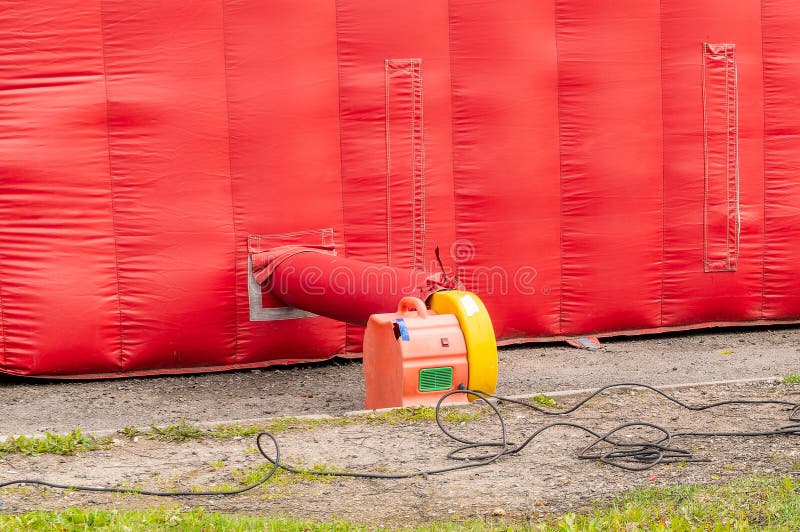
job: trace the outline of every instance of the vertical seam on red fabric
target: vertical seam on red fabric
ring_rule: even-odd
[[[236,223],[236,215],[232,166],[231,144],[231,119],[229,93],[228,51],[227,42],[225,0],[220,0],[221,12],[221,24],[223,55],[223,65],[225,100],[225,106],[226,112],[228,177],[229,181],[234,247],[234,262],[233,266],[234,274],[234,316],[233,359],[239,358],[239,336],[239,282],[238,253],[239,249],[238,234]]]
[[[762,77],[762,180],[763,193],[762,206],[762,271],[761,294],[761,302],[760,316],[763,320],[765,315],[766,283],[767,235],[767,144],[767,121],[766,98],[767,93],[765,56],[764,52],[765,44],[764,7],[764,1],[762,0],[760,4],[761,57]]]
[[[661,271],[661,281],[659,325],[663,327],[664,323],[664,303],[666,271],[666,210],[666,147],[665,106],[664,57],[664,13],[663,0],[659,0],[659,7],[660,73],[662,138],[662,248]]]
[[[342,93],[342,73],[340,41],[339,26],[339,2],[334,0],[334,33],[336,48],[337,80],[337,89],[338,119],[337,124],[339,136],[339,153],[340,191],[341,199],[340,203],[341,209],[342,236],[341,240],[342,244],[342,255],[347,258],[347,243],[346,222],[344,216],[345,192],[344,161],[343,148]],[[347,353],[348,347],[348,343],[350,324],[344,323],[344,339],[342,352]]]
[[[106,23],[104,7],[104,0],[99,2],[100,12],[100,30],[103,79],[105,94],[105,118],[107,153],[108,160],[109,190],[112,232],[114,247],[114,262],[117,293],[117,303],[119,318],[119,338],[120,344],[119,351],[120,355],[119,366],[122,372],[125,368],[125,342],[123,322],[123,308],[122,301],[117,228],[116,217],[112,147],[110,125],[110,92],[108,80],[106,40],[105,36],[106,28]]]
[[[708,143],[707,120],[706,83],[706,51],[707,43],[703,43],[702,48],[702,98],[703,120],[703,138],[704,168],[704,185],[703,208],[703,264],[704,272],[709,273],[708,246],[708,216],[707,212],[708,206],[708,180]]]
[[[558,0],[554,4],[554,37],[556,56],[556,107],[558,128],[559,172],[559,267],[560,271],[559,288],[559,334],[563,335],[564,331],[563,320],[564,322],[563,310],[564,288],[564,222],[564,194],[562,141],[563,143],[562,128],[561,95],[560,87],[561,77],[559,44],[558,25]]]
[[[451,173],[452,205],[453,219],[452,217],[454,241],[459,239],[459,227],[456,208],[457,202],[456,171],[456,132],[455,117],[456,111],[455,100],[454,64],[453,43],[453,20],[452,1],[448,0],[447,3],[448,25],[448,49],[450,93],[450,111],[451,133],[451,162],[450,169]],[[459,265],[455,264],[456,270],[455,274],[457,275]]]
[[[0,267],[0,339],[2,339],[2,348],[0,351],[0,369],[6,370],[6,351],[7,347],[5,320],[2,291],[2,267]]]

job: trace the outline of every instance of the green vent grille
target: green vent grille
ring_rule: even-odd
[[[431,392],[448,390],[452,388],[453,378],[453,367],[438,367],[436,368],[428,368],[420,370],[419,375],[419,392]]]

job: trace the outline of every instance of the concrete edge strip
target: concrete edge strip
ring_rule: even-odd
[[[653,385],[654,387],[664,391],[686,389],[690,388],[740,384],[775,383],[781,383],[784,378],[777,376],[773,377],[748,378],[740,379],[711,381],[688,383],[684,383],[661,385]],[[509,399],[518,400],[528,400],[535,396],[540,394],[550,397],[569,397],[579,395],[587,395],[596,391],[599,387],[564,390],[546,392],[535,392],[524,394],[505,396]],[[385,408],[374,410],[360,410],[345,412],[342,416],[354,416],[375,413],[384,413],[395,409],[393,408]],[[615,389],[608,393],[620,393],[637,389],[632,386],[624,386]],[[465,407],[471,403],[465,402],[455,402],[446,404],[449,407]],[[492,403],[497,400],[491,399]]]
[[[238,424],[243,426],[260,424],[264,424],[281,419],[290,418],[314,420],[327,420],[345,417],[354,417],[372,414],[382,414],[398,408],[383,408],[385,409],[348,411],[338,416],[324,414],[290,415],[256,418],[247,418],[217,421],[205,421],[193,423],[197,427],[205,429],[212,429],[222,425],[233,425]],[[784,379],[779,376],[769,377],[749,378],[660,385],[653,386],[664,391],[704,387],[744,384],[773,383],[781,383]],[[595,391],[600,387],[540,392],[506,396],[510,399],[519,400],[527,400],[539,394],[551,397],[569,397],[579,395],[586,395]],[[99,438],[112,437],[119,434],[120,429],[99,429],[97,430],[81,430],[82,434]],[[630,386],[625,386],[614,389],[608,393],[622,393],[636,389]],[[466,407],[471,403],[465,402],[448,403],[447,407]],[[133,429],[143,433],[151,430],[151,426],[144,427],[133,427]],[[23,436],[30,437],[42,437],[44,433],[34,433]],[[7,441],[9,436],[0,436],[0,443]],[[69,432],[57,432],[53,434],[65,435]]]

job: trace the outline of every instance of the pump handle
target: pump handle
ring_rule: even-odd
[[[398,304],[398,314],[406,314],[411,309],[415,309],[420,318],[428,318],[428,311],[424,302],[419,298],[411,296],[407,296],[402,298]]]

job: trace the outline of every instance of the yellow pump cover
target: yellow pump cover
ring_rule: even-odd
[[[486,308],[478,296],[470,292],[455,290],[447,290],[434,293],[430,297],[428,302],[432,310],[439,314],[454,314],[459,322],[466,342],[469,371],[468,385],[469,389],[495,393],[498,376],[498,360],[496,339],[490,317]]]

